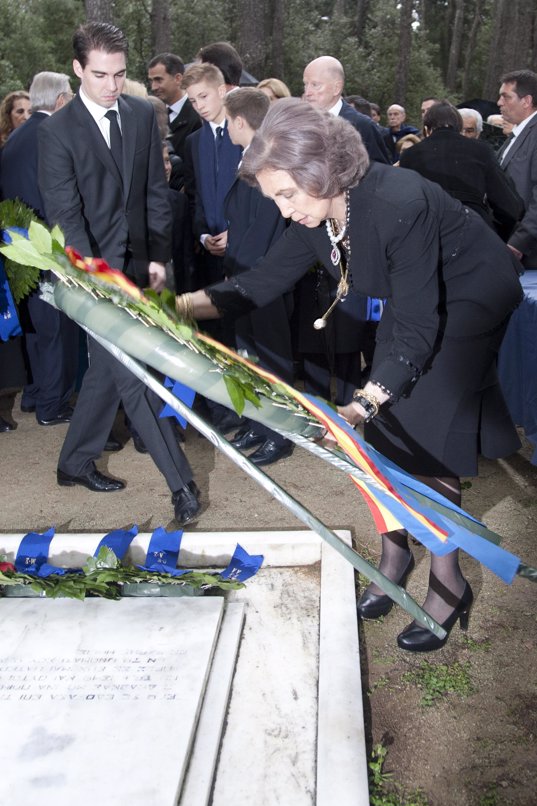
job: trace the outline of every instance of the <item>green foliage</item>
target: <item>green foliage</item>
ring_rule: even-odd
[[[11,0],[0,0],[0,16],[2,23],[0,30],[0,97],[13,90],[29,87],[32,77],[38,72],[45,70],[72,74],[71,62],[72,58],[71,41],[73,32],[77,25],[84,20],[84,9],[79,0],[26,0],[22,3]]]
[[[5,255],[5,270],[16,305],[35,288],[39,281],[39,268],[31,264],[23,265],[10,259],[8,255]],[[16,199],[0,202],[0,228],[4,229],[14,226],[27,229],[33,221],[37,221],[35,214],[26,206]]]
[[[403,681],[417,686],[424,692],[421,702],[422,706],[429,707],[435,704],[447,694],[454,694],[464,697],[472,693],[473,686],[470,674],[470,662],[456,662],[450,665],[433,663],[429,661],[423,661],[417,668],[403,675]]]
[[[219,574],[191,571],[179,577],[175,577],[165,573],[144,571],[134,566],[123,565],[111,549],[103,545],[95,557],[89,557],[81,572],[62,575],[52,575],[42,578],[27,574],[8,571],[0,572],[0,587],[21,586],[28,586],[37,593],[44,593],[47,598],[73,598],[81,600],[88,596],[95,596],[115,600],[120,598],[123,585],[147,583],[157,586],[168,585],[190,586],[195,589],[217,588],[224,590],[244,588],[244,583],[221,579]]]
[[[394,782],[392,773],[386,772],[384,768],[388,751],[384,745],[378,744],[373,748],[371,758],[368,765],[369,771],[370,806],[427,806],[428,801],[423,792],[418,789],[407,793],[402,786]]]

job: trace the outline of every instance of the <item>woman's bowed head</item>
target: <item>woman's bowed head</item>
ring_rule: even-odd
[[[316,227],[326,219],[335,219],[344,224],[346,213],[345,192],[358,184],[369,166],[369,159],[359,133],[345,120],[318,109],[299,99],[289,98],[272,105],[244,157],[240,169],[240,176],[252,185],[258,185],[264,195],[274,200],[284,217],[308,227]]]

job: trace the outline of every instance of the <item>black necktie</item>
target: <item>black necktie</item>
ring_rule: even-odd
[[[167,107],[168,118],[170,118],[173,113],[174,109],[173,111],[172,107]]]
[[[220,155],[223,141],[224,127],[218,126],[216,128],[215,135],[216,133],[215,140],[216,157],[215,161],[216,171],[218,173],[220,159]]]
[[[118,121],[118,113],[114,110],[109,110],[105,115],[110,122],[110,149],[113,158],[121,175],[122,173],[122,136]]]

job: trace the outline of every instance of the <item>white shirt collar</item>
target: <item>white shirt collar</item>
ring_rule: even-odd
[[[170,122],[174,120],[180,113],[182,109],[188,98],[187,94],[185,93],[182,98],[172,104],[168,105],[168,109],[170,109],[169,118]]]
[[[343,103],[342,99],[340,98],[334,106],[328,110],[330,114],[334,116],[338,116],[342,107]]]
[[[226,120],[224,116],[224,119],[219,123],[214,122],[210,121],[209,124],[211,127],[213,134],[214,137],[216,137],[216,132],[217,128],[225,128],[226,124]]]
[[[98,125],[109,110],[114,110],[119,114],[119,109],[117,100],[111,107],[106,108],[97,104],[86,95],[80,86],[79,92],[80,98]]]

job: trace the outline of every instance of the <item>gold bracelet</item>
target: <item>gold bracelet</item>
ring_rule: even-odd
[[[176,312],[180,318],[189,321],[194,321],[194,310],[192,298],[192,293],[185,293],[180,295],[176,296],[175,301]]]

